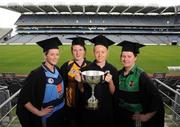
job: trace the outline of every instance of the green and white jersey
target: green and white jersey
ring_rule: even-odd
[[[131,112],[140,112],[142,111],[142,107],[140,103],[139,96],[138,98],[139,92],[139,79],[140,75],[143,71],[143,70],[139,68],[135,65],[131,70],[129,74],[125,76],[124,75],[124,69],[123,69],[120,71],[119,80],[118,88],[120,92],[119,93],[118,104],[120,107],[125,109]]]

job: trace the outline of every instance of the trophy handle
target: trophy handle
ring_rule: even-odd
[[[110,71],[108,70],[106,71],[105,71],[102,82],[103,83],[107,82],[105,80],[105,79],[108,73],[109,75]]]

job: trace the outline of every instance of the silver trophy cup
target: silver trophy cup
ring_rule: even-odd
[[[92,94],[90,98],[88,99],[87,104],[88,102],[87,108],[94,110],[98,108],[98,99],[95,98],[94,93],[95,86],[103,81],[104,81],[104,77],[105,73],[103,71],[89,70],[87,71],[83,71],[82,74],[81,72],[82,80],[84,83],[88,83],[92,90]]]

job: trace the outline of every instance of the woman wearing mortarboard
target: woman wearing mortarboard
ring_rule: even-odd
[[[115,97],[116,103],[116,125],[118,125],[118,127],[164,127],[164,108],[162,99],[158,90],[154,85],[150,78],[147,75],[143,70],[136,65],[137,55],[139,52],[139,48],[143,47],[144,45],[137,43],[128,41],[124,41],[120,43],[119,42],[118,46],[122,46],[121,56],[121,61],[123,65],[123,67],[119,72],[119,82],[116,87]]]
[[[73,59],[66,62],[62,65],[60,69],[63,77],[66,90],[66,111],[68,127],[77,127],[78,125],[79,115],[81,111],[81,93],[78,88],[78,84],[76,80],[74,79],[77,72],[78,74],[79,72],[79,70],[87,66],[90,62],[91,61],[86,60],[85,56],[86,54],[85,40],[89,40],[86,38],[85,38],[78,36],[79,37],[67,38],[71,40],[72,40],[71,52],[73,57]]]
[[[65,103],[64,96],[64,85],[63,80],[60,74],[59,68],[56,65],[58,61],[59,57],[59,51],[58,46],[62,44],[58,38],[54,37],[49,39],[38,42],[37,43],[39,46],[43,48],[44,56],[45,61],[43,62],[41,66],[31,72],[28,76],[24,82],[24,85],[21,91],[18,99],[17,108],[17,115],[22,126],[23,127],[64,127],[64,107]]]
[[[118,72],[116,68],[114,66],[107,62],[108,50],[108,46],[109,46],[115,43],[114,42],[102,35],[99,35],[90,40],[94,45],[93,54],[94,52],[95,59],[90,65],[80,71],[91,70],[93,70],[107,72],[109,73],[105,76],[105,81],[98,84],[95,87],[94,97],[98,99],[98,108],[94,109],[92,109],[87,106],[87,102],[88,100],[91,96],[91,88],[90,86],[86,84],[82,84],[81,87],[79,87],[83,95],[83,107],[81,119],[81,126],[84,127],[101,127],[99,126],[106,127],[113,127],[113,94],[115,90],[115,86],[114,84],[118,83],[117,78],[118,80]],[[77,80],[80,79],[77,75]]]

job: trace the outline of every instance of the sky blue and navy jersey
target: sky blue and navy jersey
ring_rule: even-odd
[[[42,65],[43,66],[46,78],[46,84],[45,93],[43,101],[43,105],[46,105],[43,107],[52,106],[53,106],[53,112],[49,115],[45,117],[48,117],[58,110],[62,108],[63,107],[65,103],[64,102],[63,93],[64,95],[64,85],[63,80],[57,69],[55,68],[54,72],[51,72],[46,66]]]

